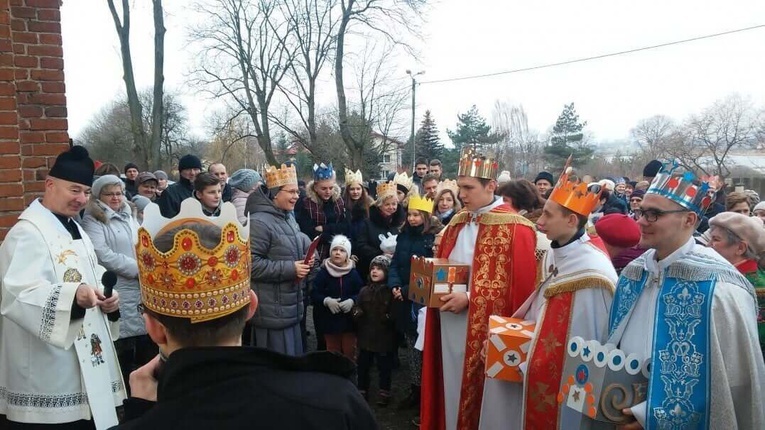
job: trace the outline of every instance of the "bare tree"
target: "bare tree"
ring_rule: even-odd
[[[649,118],[641,120],[631,131],[631,135],[639,147],[644,156],[650,160],[665,156],[667,146],[673,134],[677,132],[678,127],[672,119],[664,115],[656,115]]]
[[[131,119],[131,131],[135,148],[144,155],[144,159],[139,161],[149,169],[159,168],[162,164],[161,149],[161,141],[163,110],[163,89],[164,77],[163,73],[164,57],[164,39],[165,31],[162,4],[162,0],[153,0],[153,17],[155,34],[154,41],[154,56],[155,62],[152,116],[153,120],[150,136],[148,139],[143,120],[143,108],[140,102],[134,76],[130,44],[130,33],[131,19],[130,6],[128,0],[121,0],[122,18],[118,12],[113,0],[106,0],[120,41],[121,54],[123,67],[123,74]]]
[[[499,138],[497,155],[503,166],[509,170],[513,177],[532,175],[543,169],[542,157],[543,145],[537,132],[528,129],[528,118],[523,106],[496,100],[492,114],[492,128]]]
[[[295,48],[288,43],[293,28],[280,12],[278,0],[215,0],[209,4],[197,3],[196,8],[200,15],[201,25],[191,29],[191,40],[198,45],[198,63],[193,75],[192,82],[216,98],[231,99],[238,108],[234,115],[246,114],[252,122],[257,140],[269,163],[277,164],[272,148],[269,109],[282,80],[291,69]]]

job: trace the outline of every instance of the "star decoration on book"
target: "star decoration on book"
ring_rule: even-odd
[[[586,346],[583,350],[583,356],[585,357],[589,357],[591,352],[591,351],[589,347],[590,346]]]
[[[581,394],[578,390],[574,389],[573,396],[574,400],[578,402]]]
[[[507,357],[507,362],[515,364],[518,359],[517,355],[514,353],[510,353]]]

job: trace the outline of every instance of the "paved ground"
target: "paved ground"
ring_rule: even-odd
[[[370,389],[370,405],[376,416],[381,430],[404,430],[417,429],[411,423],[412,418],[418,413],[414,410],[406,410],[402,411],[398,410],[396,406],[401,399],[407,396],[409,388],[408,373],[408,366],[405,355],[406,349],[399,349],[400,363],[400,367],[393,372],[392,389],[392,402],[388,407],[382,408],[375,405],[377,390],[377,378],[375,370],[373,368],[372,383]],[[311,334],[308,338],[308,345],[309,351],[316,351],[316,339],[312,319],[312,307],[309,307],[307,324],[308,330]]]

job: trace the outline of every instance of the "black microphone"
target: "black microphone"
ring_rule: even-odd
[[[117,282],[117,275],[113,272],[108,270],[103,273],[102,277],[101,282],[104,288],[103,292],[105,297],[107,298],[111,297],[113,293],[113,289]],[[120,314],[119,309],[115,311],[107,314],[108,321],[115,322],[120,318]]]

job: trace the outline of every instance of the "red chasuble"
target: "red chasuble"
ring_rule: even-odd
[[[532,222],[516,213],[507,205],[503,204],[476,218],[479,227],[471,271],[470,294],[467,332],[457,427],[461,430],[470,430],[478,428],[483,393],[485,360],[480,354],[488,332],[488,320],[490,315],[511,316],[533,291],[536,285],[536,236]],[[445,426],[444,393],[439,309],[429,308],[426,323],[423,362],[421,409],[421,429],[443,430]],[[445,231],[439,251],[439,257],[448,258],[454,248],[459,232],[471,219],[470,213],[464,211],[456,215]]]

